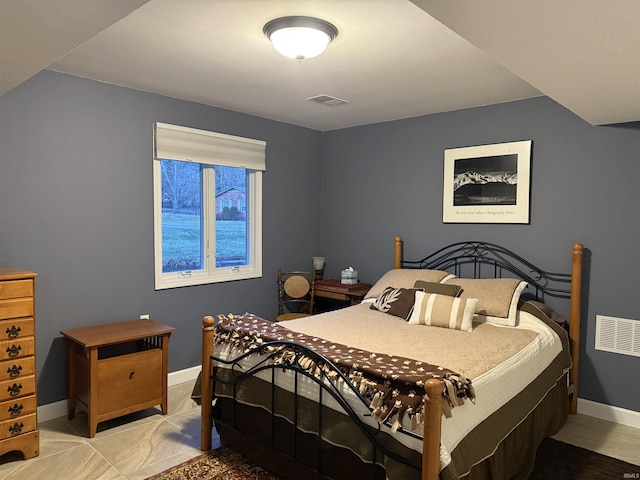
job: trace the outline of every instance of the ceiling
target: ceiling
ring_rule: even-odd
[[[0,0],[0,94],[7,92],[41,70],[48,69],[131,88],[234,110],[323,131],[547,95],[593,125],[640,121],[640,0],[562,0],[515,1],[511,0],[444,0],[59,0],[55,2]],[[300,62],[279,55],[261,31],[265,23],[280,16],[313,15],[335,24],[340,33],[321,56]],[[332,106],[306,100],[321,94],[345,100],[347,104]]]

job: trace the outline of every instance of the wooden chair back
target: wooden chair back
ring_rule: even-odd
[[[278,312],[277,321],[289,320],[311,315],[313,313],[315,282],[315,276],[313,272],[301,271],[291,271],[285,272],[278,269]]]

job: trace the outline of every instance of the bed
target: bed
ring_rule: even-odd
[[[526,478],[533,467],[537,447],[544,438],[557,432],[569,413],[576,413],[583,245],[573,245],[570,273],[554,273],[538,268],[520,256],[498,245],[479,242],[460,242],[441,249],[417,261],[403,260],[403,239],[394,238],[394,267],[376,282],[362,304],[306,318],[277,324],[248,314],[204,317],[202,336],[202,373],[193,392],[202,404],[201,449],[210,451],[213,423],[225,443],[230,443],[254,461],[286,478],[362,478],[383,479]],[[556,311],[568,312],[568,323]]]

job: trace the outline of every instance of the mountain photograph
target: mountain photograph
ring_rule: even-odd
[[[454,206],[467,206],[480,205],[484,206],[495,205],[516,205],[517,195],[517,154],[504,155],[457,159],[454,166]]]

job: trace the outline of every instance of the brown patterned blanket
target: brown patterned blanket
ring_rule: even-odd
[[[271,322],[248,313],[241,316],[220,316],[215,329],[215,344],[231,346],[233,353],[246,353],[268,342],[287,341],[300,344],[321,355],[339,368],[342,373],[369,403],[374,418],[379,422],[390,422],[394,431],[402,424],[404,416],[408,415],[412,430],[423,423],[422,411],[425,381],[431,378],[440,379],[444,386],[443,412],[447,417],[451,416],[451,408],[464,403],[464,399],[475,400],[475,394],[470,380],[457,373],[442,367],[406,358],[365,351],[293,331],[280,324]],[[335,383],[342,380],[325,362],[315,360],[285,345],[267,346],[262,353],[271,355],[275,364],[296,363],[303,369],[319,378],[324,375]]]

